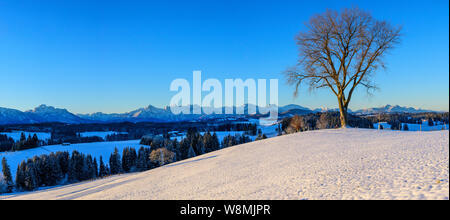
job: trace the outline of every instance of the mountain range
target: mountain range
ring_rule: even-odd
[[[203,120],[239,118],[257,116],[252,114],[241,115],[233,114],[216,114],[208,115],[203,113],[195,115],[193,114],[182,114],[176,115],[172,113],[169,107],[163,108],[158,108],[151,105],[147,107],[138,109],[130,112],[117,114],[108,114],[99,112],[91,114],[74,114],[65,109],[61,109],[45,105],[40,105],[34,109],[23,112],[16,109],[0,108],[0,124],[30,124],[52,122],[57,122],[69,124],[98,123],[125,122],[159,122]],[[386,105],[378,108],[371,108],[354,111],[348,110],[353,114],[360,115],[364,115],[384,113],[410,113],[433,112],[435,111],[418,109],[410,107],[406,107]],[[329,109],[325,108],[311,109],[293,104],[279,107],[279,113],[280,117],[286,117],[298,114],[306,114],[316,112],[325,112],[338,111],[338,109]],[[248,112],[249,106],[248,104],[240,108],[244,108],[244,112]],[[236,106],[232,109],[236,110]]]

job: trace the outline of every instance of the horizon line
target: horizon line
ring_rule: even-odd
[[[137,108],[122,112],[108,112],[96,111],[85,113],[76,113],[67,108],[63,107],[59,107],[54,105],[42,104],[39,105],[31,109],[23,110],[23,108],[6,107],[0,106],[0,108],[2,108],[16,110],[23,112],[27,112],[32,111],[36,108],[43,106],[52,107],[58,109],[63,109],[75,115],[87,115],[99,113],[108,114],[122,114],[127,113],[152,106],[153,107],[161,109],[165,109],[171,105],[160,106],[151,104],[150,104],[143,107],[137,107]],[[422,108],[413,106],[403,106],[395,104],[396,105],[388,104],[384,104],[386,105],[377,106],[373,106],[362,108],[356,109],[356,111],[368,109],[373,108],[380,108],[388,106],[394,106],[409,108],[413,108],[416,110],[428,111],[441,112],[449,112],[449,109],[445,110],[427,109]],[[325,109],[329,110],[338,109],[338,107],[331,108],[329,107],[312,107],[314,108],[304,106],[300,104],[290,103],[291,104],[279,105],[277,106],[280,107],[284,107],[290,105],[295,105],[311,110],[321,109]],[[224,106],[218,108],[237,107],[241,107],[239,106],[233,105],[235,106]],[[249,105],[249,103],[246,103],[242,106]],[[188,106],[195,106],[192,104]],[[255,105],[259,108],[261,106]],[[350,107],[349,110],[353,111]]]

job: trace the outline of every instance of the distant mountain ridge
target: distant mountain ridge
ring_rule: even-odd
[[[386,106],[375,108],[362,109],[357,111],[353,112],[354,114],[363,115],[373,114],[388,113],[418,113],[431,112],[435,112],[435,111],[419,109],[417,109],[410,107],[402,107],[398,105],[393,106],[391,105],[386,105]]]
[[[65,109],[60,109],[45,105],[41,105],[35,108],[35,109],[23,112],[18,110],[5,108],[0,108],[0,124],[30,124],[52,122],[57,122],[71,124],[89,123],[89,120],[83,119],[76,115],[70,112]]]
[[[69,124],[96,123],[129,122],[160,122],[181,121],[204,120],[237,118],[258,116],[258,114],[248,114],[249,107],[254,107],[259,112],[258,107],[247,104],[245,106],[237,107],[233,107],[233,111],[241,107],[247,115],[227,114],[217,114],[207,115],[202,112],[202,114],[184,114],[176,115],[172,113],[169,107],[164,108],[160,108],[150,105],[149,106],[125,113],[118,113],[108,114],[99,112],[90,114],[74,114],[65,109],[61,109],[45,105],[41,105],[32,110],[23,112],[15,109],[0,108],[0,124],[30,124],[52,122],[57,122]],[[355,111],[348,110],[353,114],[364,115],[386,113],[411,113],[436,112],[431,110],[416,109],[411,107],[406,107],[387,105],[382,107],[363,109]],[[338,109],[319,108],[315,109],[310,109],[299,105],[292,104],[279,107],[279,113],[280,117],[287,117],[298,114],[305,114],[317,112],[329,112],[338,111]],[[221,111],[225,113],[225,106]],[[191,110],[195,107],[190,106]]]

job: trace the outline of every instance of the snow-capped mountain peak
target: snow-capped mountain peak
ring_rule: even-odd
[[[211,115],[199,114],[201,115],[187,114],[176,115],[172,113],[170,107],[159,108],[152,105],[125,113],[120,113],[108,114],[100,112],[89,114],[82,114],[74,115],[67,110],[45,105],[41,105],[31,110],[23,112],[18,110],[5,108],[0,108],[0,124],[27,124],[51,122],[56,122],[72,124],[99,122],[109,123],[116,122],[159,122],[203,120],[209,120],[233,117],[233,115],[219,115],[215,114]],[[387,105],[383,107],[363,109],[354,112],[350,110],[347,110],[353,114],[363,115],[385,113],[410,113],[433,112],[429,110],[416,109],[409,107],[403,107],[396,105]],[[293,104],[283,106],[279,106],[279,111],[280,117],[287,117],[298,114],[307,114],[313,112],[321,112],[340,111],[337,109],[321,108],[312,110],[308,108]],[[239,107],[231,107],[235,110],[242,107],[249,118],[255,116],[248,112],[250,104]],[[234,115],[237,117],[243,117],[243,115]],[[191,110],[197,106],[190,106]],[[259,107],[255,106],[257,111]],[[223,107],[223,113],[226,107]]]
[[[418,109],[410,107],[404,107],[397,105],[388,105],[390,104],[380,107],[370,108],[366,109],[362,109],[355,112],[357,114],[371,114],[390,113],[414,113],[433,112],[429,110]]]

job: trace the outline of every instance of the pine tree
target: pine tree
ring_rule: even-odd
[[[20,141],[21,142],[25,142],[26,141],[26,137],[24,133],[22,131],[20,138],[19,142]]]
[[[16,188],[19,189],[23,190],[25,187],[25,176],[26,162],[24,161],[22,161],[18,166],[16,173]]]
[[[68,172],[69,166],[70,154],[67,152],[56,152],[57,161],[59,164],[61,171],[62,175],[62,179]]]
[[[218,137],[216,133],[214,133],[212,137],[212,147],[213,151],[221,149],[220,148],[220,143]]]
[[[85,171],[84,180],[94,179],[96,175],[95,174],[95,169],[92,157],[91,155],[87,155],[86,157],[85,164]]]
[[[39,145],[39,140],[36,134],[34,134],[32,138],[31,148],[32,147],[38,147]]]
[[[196,157],[196,154],[192,146],[190,148],[189,146],[188,155],[187,153],[187,158],[191,158]]]
[[[72,157],[70,158],[69,165],[68,178],[70,182],[74,182],[81,181],[85,180],[84,174],[86,173],[85,164],[85,156],[77,151],[73,151],[72,153]]]
[[[28,191],[30,191],[34,190],[38,187],[38,183],[36,177],[36,173],[35,169],[34,164],[32,161],[28,161],[26,164],[24,179],[24,189]]]
[[[47,175],[47,179],[46,183],[48,186],[52,186],[57,184],[63,177],[64,175],[61,170],[61,168],[59,164],[58,157],[53,153],[52,152],[45,162],[45,164]]]
[[[138,171],[145,171],[149,169],[148,164],[148,160],[149,154],[148,156],[145,148],[141,146],[141,147],[138,151],[137,163],[136,166]]]
[[[124,148],[122,156],[122,167],[124,172],[126,172],[135,171],[137,158],[136,152],[134,148],[133,148],[128,147]]]
[[[109,175],[109,172],[108,172],[106,167],[103,161],[102,155],[101,157],[100,155],[99,167],[100,165],[99,172],[99,177],[104,177]]]
[[[122,166],[121,162],[120,155],[117,148],[116,147],[113,154],[111,154],[109,162],[110,166],[110,171],[112,175],[118,174],[122,172]]]
[[[429,118],[428,121],[428,126],[431,126],[429,127],[434,126],[434,122],[432,118]]]
[[[9,165],[8,166],[6,158],[3,158],[2,161],[2,170],[3,176],[7,186],[7,192],[12,192],[12,191],[14,184],[13,182],[11,173]]]
[[[99,174],[98,173],[98,164],[96,159],[95,157],[93,162],[94,168],[94,172],[93,170],[94,174],[94,178],[97,178]]]
[[[404,131],[408,131],[409,129],[408,124],[404,123],[406,124],[403,124],[403,129]]]

